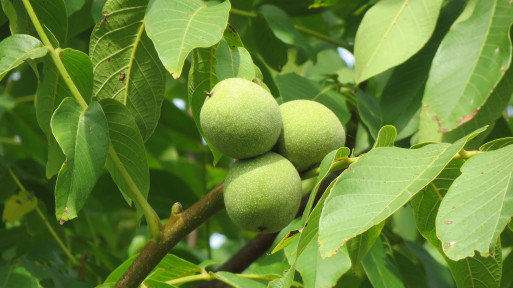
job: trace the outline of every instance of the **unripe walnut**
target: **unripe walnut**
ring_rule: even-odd
[[[317,102],[308,100],[295,100],[281,104],[280,108],[283,126],[281,134],[276,145],[276,151],[291,161],[300,173],[301,172],[321,162],[324,157],[331,151],[341,147],[345,144],[345,130],[338,118],[329,108]]]
[[[217,83],[209,94],[200,112],[200,123],[205,136],[214,147],[227,156],[238,159],[250,158],[267,152],[274,146],[280,134],[282,123],[278,104],[271,94],[266,90],[253,82],[239,78],[230,78]]]
[[[224,201],[228,215],[236,225],[245,230],[272,233],[282,229],[292,221],[298,210],[301,198],[302,188],[300,176],[292,164],[281,155],[271,152],[254,158],[238,160],[231,167],[225,180]]]

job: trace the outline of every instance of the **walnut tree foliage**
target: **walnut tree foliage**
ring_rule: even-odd
[[[0,230],[0,287],[115,287],[169,287],[220,284],[239,287],[513,287],[513,96],[513,0],[217,0],[1,0],[0,25],[0,209],[3,221]],[[219,81],[234,77],[250,80],[269,90],[279,103],[300,99],[314,100],[330,108],[346,128],[346,145],[328,154],[319,166],[302,173],[304,201],[296,218],[278,234],[266,235],[238,230],[222,208],[222,183],[233,160],[223,155],[203,139],[198,115],[208,93]],[[266,236],[268,243],[257,252],[255,244]],[[223,263],[242,263],[236,269]]]

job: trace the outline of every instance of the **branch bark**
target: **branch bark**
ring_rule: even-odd
[[[115,286],[116,288],[125,287],[138,287],[148,275],[177,243],[181,240],[188,234],[224,207],[223,196],[224,185],[221,183],[187,210],[177,214],[173,214],[169,220],[162,229],[162,233],[159,239],[155,241],[149,241],[139,255],[118,281]]]

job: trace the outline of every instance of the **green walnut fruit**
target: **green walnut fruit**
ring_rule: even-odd
[[[237,160],[229,170],[225,181],[224,200],[227,212],[232,221],[243,230],[271,233],[281,230],[293,220],[299,208],[302,190],[301,180],[299,175],[292,163],[279,154],[269,152],[254,158]]]
[[[317,102],[308,100],[294,100],[282,104],[280,107],[283,125],[282,132],[276,145],[276,151],[291,161],[300,173],[301,172],[316,164],[320,163],[326,154],[345,145],[345,130],[338,118],[329,108]]]
[[[200,123],[206,139],[223,154],[233,158],[241,159],[253,157],[269,151],[275,144],[280,134],[282,125],[279,105],[270,93],[260,86],[250,81],[239,78],[228,78],[216,84],[205,101],[200,113]]]

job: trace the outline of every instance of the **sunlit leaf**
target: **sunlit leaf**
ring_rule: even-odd
[[[458,152],[462,149],[466,142],[478,135],[485,129],[481,129],[452,144],[441,143],[428,145],[418,149],[405,149],[393,147],[381,147],[375,148],[363,156],[342,173],[327,199],[319,224],[319,244],[322,257],[327,257],[334,254],[336,250],[350,239],[383,221],[409,201],[414,195],[435,178]]]
[[[425,43],[427,42],[434,30],[442,2],[442,0],[421,0],[417,1],[399,0],[382,0],[372,7],[365,15],[357,31],[355,42],[355,60],[356,82],[359,83],[388,69],[404,62],[422,48]]]
[[[449,31],[440,45],[430,71],[422,103],[426,114],[428,114],[429,121],[436,121],[440,132],[445,133],[471,120],[488,98],[499,81],[504,75],[510,64],[512,53],[511,42],[509,32],[511,23],[513,23],[513,7],[508,0],[492,0],[488,1],[476,0],[471,0]]]
[[[252,81],[256,77],[254,65],[250,53],[243,47],[230,47],[224,39],[218,44],[215,54],[217,62],[215,69],[217,73],[218,80],[220,81],[229,78],[243,78]]]
[[[493,248],[500,234],[513,216],[513,165],[513,144],[503,148],[477,155],[467,160],[461,169],[462,175],[455,180],[441,203],[436,221],[437,235],[442,242],[442,246],[447,256],[453,260],[457,260],[474,255],[475,251],[486,257]]]
[[[0,43],[0,82],[8,72],[22,64],[26,59],[34,59],[42,57],[47,54],[47,48],[37,39],[28,35],[13,35],[3,39]]]
[[[121,1],[109,0],[104,7],[103,12],[106,16],[103,21],[96,25],[91,35],[91,40],[89,44],[89,51],[94,67],[94,86],[93,95],[99,99],[112,98],[127,106],[138,126],[143,139],[147,140],[152,134],[158,122],[164,94],[165,82],[165,71],[159,59],[152,42],[146,35],[144,17],[148,0]]]
[[[216,44],[223,36],[223,32],[227,25],[229,11],[231,6],[229,1],[225,1],[215,6],[207,6],[203,1],[197,0],[182,1],[180,0],[152,0],[148,6],[145,18],[148,35],[152,40],[159,55],[160,59],[168,71],[175,79],[180,77],[185,59],[194,48],[203,47],[209,47]]]
[[[477,253],[474,257],[470,257],[457,261],[453,261],[446,256],[442,249],[442,245],[436,234],[436,229],[435,225],[437,212],[444,195],[451,186],[454,180],[461,174],[460,169],[464,162],[462,159],[456,159],[451,161],[432,183],[425,187],[425,189],[413,197],[411,202],[414,212],[415,219],[418,229],[421,234],[430,244],[434,246],[443,257],[449,268],[459,288],[460,287],[475,287],[481,285],[481,283],[490,283],[490,287],[497,287],[500,280],[500,275],[501,263],[500,258],[495,257],[483,257]]]

